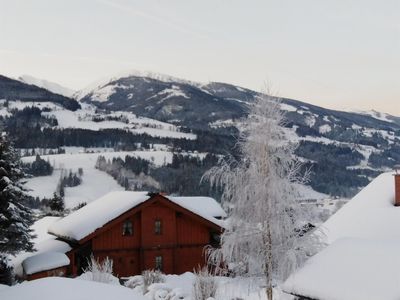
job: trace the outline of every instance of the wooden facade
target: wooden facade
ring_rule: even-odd
[[[68,273],[69,267],[67,266],[62,266],[64,267],[60,267],[52,269],[39,272],[33,274],[25,275],[25,279],[29,281],[32,280],[48,277],[63,277],[67,275]]]
[[[73,276],[79,275],[87,265],[87,260],[91,253],[100,260],[108,257],[113,260],[114,274],[119,277],[140,274],[143,270],[158,269],[167,274],[180,274],[204,265],[206,261],[204,250],[208,245],[217,246],[221,227],[180,206],[159,194],[155,194],[148,200],[124,213],[76,243],[71,251],[67,254],[71,262],[68,273]]]

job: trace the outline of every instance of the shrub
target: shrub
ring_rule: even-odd
[[[105,283],[112,283],[116,280],[119,281],[113,275],[113,261],[107,257],[101,262],[97,259],[92,254],[88,262],[88,266],[84,271],[85,276],[83,278],[88,280]]]
[[[143,294],[147,293],[148,291],[149,286],[155,283],[163,283],[165,282],[165,278],[163,273],[161,271],[157,270],[146,270],[142,272],[143,282]]]
[[[207,267],[206,267],[194,272],[195,276],[195,277],[193,285],[193,299],[196,300],[204,300],[210,298],[214,298],[217,290],[217,283],[214,276],[209,271]]]

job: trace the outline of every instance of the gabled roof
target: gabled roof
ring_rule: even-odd
[[[400,241],[385,241],[350,238],[338,240],[308,260],[303,267],[289,277],[283,286],[284,291],[291,294],[312,299],[334,300],[338,299],[343,300],[353,300],[400,299],[400,287],[399,283],[400,267]]]
[[[400,240],[400,207],[394,206],[395,190],[393,172],[388,172],[380,175],[376,178],[323,224],[321,228],[325,235],[328,243],[333,243],[337,238],[350,237],[376,239],[395,239]]]
[[[130,210],[153,198],[146,192],[117,191],[109,193],[54,223],[49,227],[48,232],[59,237],[69,240],[75,241],[79,241],[83,239],[108,223]],[[155,194],[166,199],[212,223],[222,227],[222,221],[216,218],[227,216],[215,199],[207,197],[178,197],[162,196]]]
[[[319,229],[323,234],[329,246],[308,260],[304,266],[289,277],[284,286],[285,291],[294,295],[306,297],[313,299],[322,299],[326,300],[333,299],[349,300],[400,299],[400,287],[398,280],[400,273],[400,207],[394,206],[395,192],[395,182],[392,171],[380,175],[375,179],[322,225]]]

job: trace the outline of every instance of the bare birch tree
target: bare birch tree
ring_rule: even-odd
[[[315,242],[304,230],[307,225],[305,211],[296,199],[296,187],[305,181],[307,176],[301,174],[301,164],[295,157],[294,152],[298,144],[289,139],[284,128],[284,115],[281,110],[280,100],[266,96],[255,101],[251,107],[238,144],[241,156],[238,161],[232,158],[225,160],[217,167],[210,170],[205,176],[213,184],[221,185],[224,189],[222,200],[229,216],[226,222],[226,229],[221,237],[221,248],[212,252],[210,257],[218,267],[223,259],[224,265],[228,265],[231,271],[242,275],[263,276],[265,281],[267,296],[269,300],[273,299],[273,286],[278,282],[285,279],[303,260],[307,251],[312,248]]]

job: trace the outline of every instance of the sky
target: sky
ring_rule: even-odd
[[[199,82],[218,81],[232,83],[259,91],[266,83],[276,95],[296,99],[329,108],[351,110],[375,110],[400,116],[400,0],[338,0],[332,1],[310,0],[259,0],[140,0],[0,0],[0,74],[15,77],[26,74],[56,82],[62,85],[78,90],[101,78],[130,70],[158,72]]]

